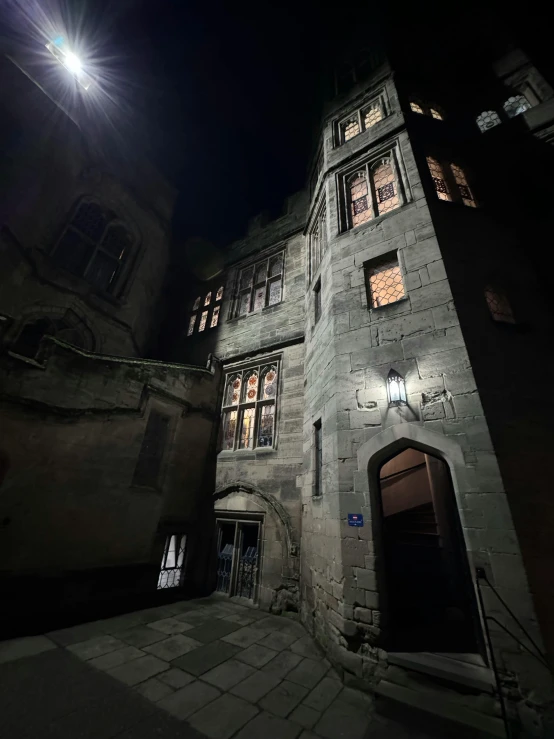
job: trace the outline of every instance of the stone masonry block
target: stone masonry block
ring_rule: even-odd
[[[362,429],[368,427],[381,426],[381,414],[380,409],[376,408],[371,410],[362,410],[350,411],[350,429]]]
[[[366,590],[375,591],[377,588],[376,574],[374,571],[363,568],[359,568],[355,567],[354,572],[356,579],[357,587]]]
[[[436,377],[448,373],[452,374],[466,370],[470,367],[469,359],[465,347],[455,349],[417,358],[420,377],[425,378]]]
[[[435,237],[420,241],[415,245],[404,248],[402,252],[402,258],[407,272],[409,272],[441,259],[441,253]]]
[[[428,310],[402,316],[383,323],[379,325],[379,339],[381,344],[406,338],[417,334],[428,333],[432,331],[434,327],[433,316],[431,310]]]
[[[414,311],[435,307],[446,303],[452,300],[452,295],[450,286],[447,280],[433,283],[412,291],[410,295],[411,304]]]
[[[371,609],[366,608],[356,607],[354,610],[354,619],[362,622],[368,624],[373,624],[373,613]]]
[[[376,365],[387,364],[404,358],[401,342],[396,342],[362,351],[358,351],[351,354],[352,362],[352,367],[354,370]]]
[[[447,351],[452,349],[456,349],[464,346],[464,341],[462,336],[460,327],[456,326],[448,329],[434,331],[430,333],[404,339],[402,343],[404,350],[405,358],[419,357],[423,355],[429,355]]]
[[[427,265],[427,269],[430,281],[431,282],[435,282],[443,280],[447,278],[446,271],[442,259],[431,263]]]
[[[460,417],[475,416],[483,416],[483,410],[478,393],[474,392],[462,395],[458,395],[453,398],[456,416]]]
[[[432,309],[433,318],[434,320],[435,328],[441,329],[459,325],[459,322],[456,310],[455,311],[454,303],[451,302],[444,305],[438,306]]]

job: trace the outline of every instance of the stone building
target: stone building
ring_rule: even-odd
[[[514,48],[482,54],[473,61],[427,47],[413,72],[408,45],[398,42],[388,57],[365,53],[337,73],[335,94],[325,108],[306,190],[289,197],[279,219],[254,218],[244,239],[228,246],[225,268],[204,282],[189,282],[188,300],[165,306],[164,278],[170,267],[169,230],[173,193],[154,173],[139,178],[109,167],[70,118],[57,146],[35,151],[26,169],[19,163],[4,197],[0,311],[5,332],[0,366],[2,411],[0,515],[3,587],[14,596],[66,591],[66,607],[92,599],[195,588],[246,599],[267,610],[298,613],[345,680],[385,698],[440,716],[483,735],[504,736],[506,721],[522,736],[546,736],[552,730],[552,686],[545,655],[554,648],[551,532],[554,522],[548,473],[550,404],[541,369],[551,310],[544,296],[550,255],[527,245],[546,243],[552,230],[548,165],[553,157],[554,91],[524,53]],[[149,360],[166,306],[179,333]],[[13,83],[35,95],[31,81],[16,74]]]

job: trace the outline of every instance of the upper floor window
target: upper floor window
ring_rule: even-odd
[[[410,110],[415,113],[429,116],[437,120],[444,120],[444,113],[438,105],[426,103],[414,98],[415,99],[410,100]]]
[[[244,449],[252,449],[258,447],[274,447],[275,416],[278,385],[278,362],[274,361],[231,372],[226,375],[223,402],[223,450]]]
[[[327,218],[326,203],[322,204],[315,218],[309,234],[309,278],[311,282],[318,268],[327,247]]]
[[[492,318],[496,321],[510,323],[515,323],[513,312],[509,301],[504,291],[496,285],[489,284],[485,288],[485,298]]]
[[[498,114],[492,110],[484,111],[476,118],[476,122],[481,132],[485,131],[500,124],[501,120]]]
[[[532,107],[531,104],[524,95],[520,94],[508,98],[503,105],[504,110],[509,118],[514,117],[524,112]]]
[[[83,278],[99,290],[113,294],[125,264],[129,259],[133,244],[133,239],[130,233],[112,212],[91,201],[86,201],[80,203],[53,250],[52,257],[58,265]]]
[[[339,133],[340,143],[344,143],[383,120],[386,114],[386,111],[382,95],[365,106],[361,108],[339,123]]]
[[[239,271],[235,312],[235,316],[241,316],[281,302],[282,298],[283,264],[284,252],[257,262]]]
[[[435,188],[438,199],[449,201],[461,201],[465,205],[472,207],[476,207],[476,203],[468,183],[466,175],[461,167],[452,163],[441,163],[435,158],[428,156],[427,161],[429,169]]]
[[[368,303],[373,308],[381,307],[396,302],[405,298],[405,291],[399,263],[397,257],[386,262],[380,261],[368,264],[364,267],[366,279],[366,284],[368,295]]]
[[[207,328],[213,328],[218,325],[221,308],[221,302],[223,297],[224,287],[220,286],[216,292],[212,291],[208,292],[205,296],[198,296],[194,302],[189,320],[187,332],[187,336],[191,336],[195,331],[202,332]]]
[[[358,226],[374,218],[399,207],[401,203],[395,164],[392,155],[373,164],[368,164],[345,178],[345,195],[348,206],[348,226],[353,227]]]
[[[324,163],[323,156],[323,150],[321,149],[318,154],[312,173],[310,180],[310,194],[313,195],[316,189],[319,178],[323,170]]]

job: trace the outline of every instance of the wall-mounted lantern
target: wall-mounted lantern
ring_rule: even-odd
[[[388,375],[387,380],[387,391],[389,406],[395,406],[407,404],[407,399],[404,378],[399,373],[394,370],[391,370]]]

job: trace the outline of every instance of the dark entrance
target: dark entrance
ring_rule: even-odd
[[[260,521],[254,521],[221,519],[216,522],[218,527],[217,538],[217,574],[216,591],[230,595],[242,597],[255,601],[258,571],[261,525]]]
[[[478,614],[460,522],[448,467],[442,460],[409,447],[382,465],[380,472],[380,483],[383,523],[383,550],[385,562],[388,647],[389,651],[481,652],[481,641]]]

